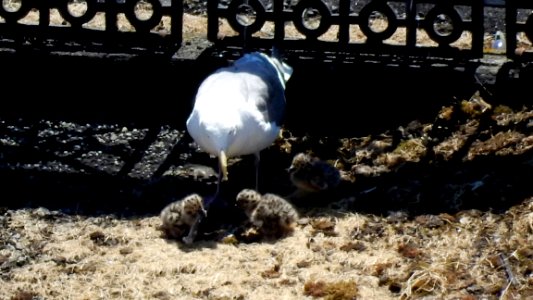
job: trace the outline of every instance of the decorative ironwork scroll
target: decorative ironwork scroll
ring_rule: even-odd
[[[531,61],[533,58],[533,52],[529,51],[524,51],[524,48],[519,45],[517,37],[522,33],[528,40],[529,44],[533,43],[533,14],[531,11],[533,8],[533,2],[529,1],[507,0],[506,5],[506,41],[507,57],[514,59]],[[521,10],[527,10],[528,12],[526,19],[518,19],[518,12]]]
[[[322,0],[301,0],[288,8],[282,0],[261,1],[257,0],[234,0],[230,1],[208,1],[208,38],[219,46],[261,48],[274,44],[280,45],[283,49],[343,52],[355,55],[368,54],[376,55],[429,56],[448,58],[477,58],[483,56],[484,14],[483,0],[375,0],[368,2],[362,7],[357,7],[358,1],[339,0],[337,8]],[[225,20],[235,34],[231,35],[221,31],[220,23]]]
[[[172,0],[165,1],[166,6],[159,0],[3,0],[0,4],[0,15],[2,22],[0,26],[0,45],[7,48],[19,49],[27,46],[36,49],[67,51],[139,52],[168,53],[173,53],[181,46],[182,32],[182,19],[183,9],[181,0]],[[132,26],[119,27],[117,22],[120,18]]]

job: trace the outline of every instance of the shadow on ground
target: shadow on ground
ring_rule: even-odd
[[[2,81],[10,90],[4,101],[5,105],[0,114],[0,176],[4,192],[0,205],[11,207],[42,206],[78,214],[113,213],[123,216],[158,213],[164,205],[193,192],[208,196],[214,192],[216,161],[196,150],[183,127],[198,84],[209,72],[225,64],[224,60],[206,55],[194,61],[156,59],[145,57],[134,58],[19,54],[5,53],[0,57],[3,66]],[[517,97],[524,89],[523,79],[512,82],[506,74],[500,76],[501,86],[487,90],[475,77],[476,64],[459,66],[395,65],[380,63],[325,64],[314,61],[297,61],[288,59],[296,70],[287,87],[286,129],[292,134],[284,138],[291,148],[283,148],[280,142],[262,153],[262,190],[287,195],[292,189],[286,171],[295,152],[310,151],[330,161],[342,163],[343,172],[357,178],[342,183],[337,191],[297,204],[307,208],[340,205],[342,209],[383,214],[390,211],[405,210],[413,214],[436,213],[470,208],[504,210],[531,195],[527,179],[531,171],[531,151],[503,156],[492,152],[465,162],[464,157],[473,144],[505,130],[516,129],[512,125],[496,128],[494,123],[460,129],[469,120],[453,118],[444,125],[435,123],[442,108],[454,105],[480,91],[494,102],[502,101],[507,87],[512,87],[511,100],[519,104]],[[408,138],[418,138],[427,133],[422,125],[398,137],[398,129],[413,124],[433,124],[434,145],[451,138],[457,130],[464,130],[466,140],[456,157],[443,159],[430,152],[416,162],[406,161],[388,172],[366,175],[356,174],[354,167],[372,161],[351,161],[349,155],[365,148],[360,145],[341,153],[343,141],[367,138],[378,140],[386,136],[394,140],[388,147],[391,152]],[[232,164],[230,183],[225,187],[228,200],[243,187],[253,187],[253,160],[248,156]],[[531,116],[518,123],[524,139],[531,136]],[[231,203],[221,208],[230,210],[223,218],[231,218]]]

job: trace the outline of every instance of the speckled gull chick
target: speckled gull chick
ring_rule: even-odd
[[[227,159],[243,155],[254,154],[256,158],[256,190],[258,183],[258,168],[260,156],[260,151],[271,145],[279,134],[285,111],[285,86],[292,74],[292,68],[281,60],[274,49],[272,56],[259,52],[248,53],[237,60],[230,66],[221,68],[210,75],[201,83],[197,92],[193,109],[186,123],[188,132],[202,150],[217,157],[219,162],[219,177],[217,189],[218,194],[221,181],[228,180]]]

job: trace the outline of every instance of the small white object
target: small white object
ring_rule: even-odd
[[[492,43],[492,48],[495,50],[501,51],[505,51],[506,49],[505,34],[501,31],[498,30],[494,35],[494,39]]]

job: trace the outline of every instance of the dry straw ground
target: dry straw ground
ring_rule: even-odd
[[[231,239],[199,241],[191,246],[163,238],[158,228],[161,219],[155,215],[120,218],[113,215],[87,216],[69,215],[44,208],[0,209],[0,299],[259,299],[488,299],[531,299],[533,295],[533,200],[531,190],[517,193],[524,196],[504,210],[461,209],[429,214],[410,215],[400,209],[379,215],[350,209],[350,204],[361,200],[356,196],[338,199],[320,208],[300,208],[304,219],[292,235],[276,241],[245,243]],[[508,107],[488,108],[479,97],[460,101],[456,106],[444,107],[436,119],[449,126],[449,135],[431,148],[424,137],[436,124],[419,124],[414,130],[418,132],[396,145],[386,133],[378,139],[359,137],[343,139],[337,157],[329,157],[337,163],[347,183],[366,177],[373,178],[398,171],[408,163],[421,161],[430,151],[442,161],[447,161],[474,133],[478,138],[467,151],[466,162],[485,156],[516,156],[523,176],[531,175],[533,139],[532,132],[533,108],[529,105],[516,110]],[[457,207],[476,193],[482,197],[502,191],[491,189],[500,176],[489,172],[446,185],[448,194],[440,197]],[[275,143],[272,151],[291,152],[291,146],[306,144],[302,138],[290,137]],[[185,15],[186,34],[196,34],[190,24],[205,24],[205,18]],[[490,132],[476,133],[484,115],[490,122]],[[403,196],[417,199],[406,191]],[[514,186],[505,186],[506,191],[514,190]]]
[[[323,297],[327,299],[482,299],[527,299],[533,295],[532,261],[533,253],[533,201],[531,198],[501,214],[471,210],[456,214],[424,215],[410,220],[398,213],[387,217],[347,212],[327,211],[312,217],[308,225],[300,225],[292,236],[271,243],[230,244],[202,241],[188,247],[162,238],[157,228],[160,223],[158,216],[124,220],[112,216],[90,217],[67,216],[41,208],[3,212],[0,258],[2,269],[2,299],[307,299]]]

